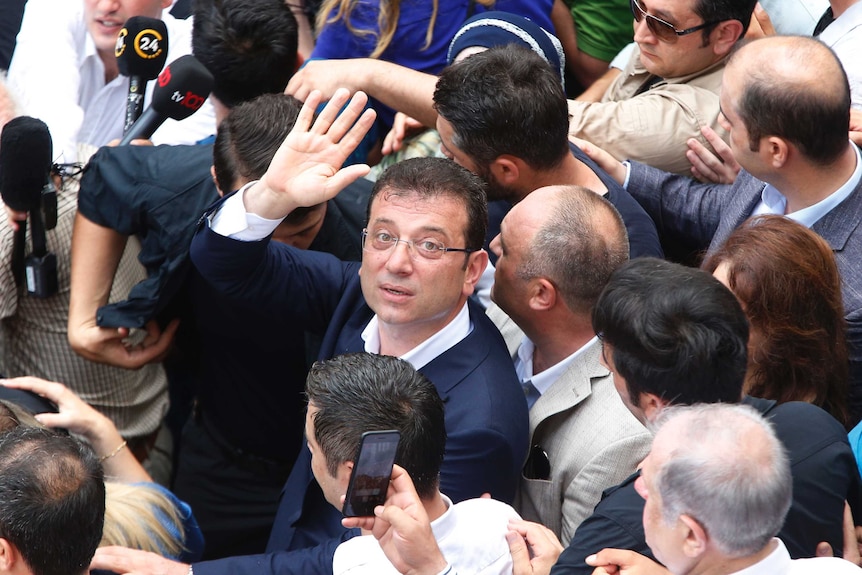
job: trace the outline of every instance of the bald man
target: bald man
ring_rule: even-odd
[[[666,173],[636,162],[630,162],[627,189],[656,221],[661,238],[693,252],[717,249],[737,226],[754,214],[782,214],[812,229],[826,240],[833,249],[842,279],[851,373],[850,412],[854,423],[862,419],[862,293],[858,288],[862,280],[862,229],[857,226],[862,213],[862,161],[858,148],[847,139],[851,93],[841,64],[829,49],[814,39],[799,37],[769,37],[749,43],[735,53],[726,67],[721,94],[722,124],[729,133],[731,150],[743,169],[733,185],[701,184],[691,179]],[[625,165],[605,160],[602,164],[620,183],[627,177]]]

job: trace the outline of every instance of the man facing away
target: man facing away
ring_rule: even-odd
[[[105,490],[101,465],[91,449],[76,439],[43,429],[19,427],[0,434],[0,573],[7,575],[84,575],[88,572],[89,563],[101,539],[105,508]]]
[[[643,525],[647,541],[654,554],[673,575],[696,573],[766,575],[817,573],[861,573],[862,569],[847,561],[837,558],[813,558],[792,560],[782,540],[776,537],[791,503],[793,482],[788,457],[771,424],[752,407],[740,405],[703,404],[694,406],[671,408],[661,416],[651,450],[642,467],[635,488],[644,501]],[[615,567],[596,569],[595,574],[617,573]]]
[[[821,541],[828,541],[834,549],[842,549],[845,500],[856,511],[862,501],[862,484],[843,427],[830,415],[816,406],[800,402],[783,403],[742,396],[747,360],[748,321],[733,293],[705,271],[658,260],[640,259],[627,263],[614,274],[598,301],[593,316],[593,328],[602,335],[606,365],[613,373],[619,394],[630,411],[643,422],[653,422],[667,406],[700,403],[746,403],[770,418],[790,457],[793,482],[793,502],[778,533],[793,557],[811,557]],[[595,562],[585,563],[589,556],[606,547],[627,549],[646,554],[650,552],[642,530],[643,502],[634,489],[637,473],[604,494],[591,516],[585,520],[550,572],[556,574],[591,573]],[[807,421],[801,429],[798,421]]]
[[[508,521],[520,518],[510,506],[490,498],[477,498],[455,503],[440,491],[439,474],[447,441],[444,407],[435,385],[406,361],[389,356],[365,353],[350,353],[315,363],[309,373],[306,384],[308,403],[305,425],[312,470],[329,507],[341,511],[364,432],[394,430],[401,434],[393,473],[414,478],[419,504],[427,515],[435,544],[467,571],[489,575],[512,573],[512,560],[506,540]],[[327,574],[398,573],[373,537],[366,533],[342,543],[334,549],[334,560],[327,570],[284,563],[278,572]],[[151,553],[109,547],[98,553],[92,566],[120,572],[156,573],[192,573],[188,566],[171,562]],[[273,568],[268,556],[248,557],[247,566],[234,561],[232,565],[242,572],[255,573]],[[210,572],[216,562],[194,564],[194,573]]]

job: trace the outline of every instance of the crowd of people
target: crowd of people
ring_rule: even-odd
[[[862,231],[862,67],[862,0],[487,0],[17,0],[4,7],[0,40],[0,171],[0,378],[0,574],[63,575],[102,572],[160,575],[410,573],[415,575],[672,573],[766,574],[862,572]],[[370,517],[345,517],[342,508],[365,432],[394,430],[401,434],[387,494]],[[165,70],[143,90],[150,138],[121,143],[139,86],[117,59],[138,47],[141,59],[166,51]],[[51,164],[35,171],[23,117],[37,118],[49,133]],[[194,58],[213,81],[203,106],[185,78],[180,58]],[[199,108],[185,119],[171,119],[158,98]],[[131,41],[132,16],[150,26]],[[24,193],[38,198],[21,210]]]

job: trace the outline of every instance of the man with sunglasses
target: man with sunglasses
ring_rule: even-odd
[[[617,75],[602,95],[591,101],[569,101],[570,134],[594,143],[620,159],[632,158],[670,172],[688,174],[691,166],[686,157],[687,139],[694,138],[709,146],[700,130],[704,124],[720,130],[717,120],[719,110],[718,95],[726,58],[735,44],[747,31],[755,0],[630,0],[634,20],[634,38],[636,45],[624,70],[608,73]]]

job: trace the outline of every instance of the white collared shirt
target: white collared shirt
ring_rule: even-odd
[[[416,369],[420,369],[467,337],[473,328],[469,315],[469,310],[466,301],[457,316],[444,327],[423,342],[399,357],[408,362]],[[379,354],[380,346],[379,321],[376,313],[360,335],[365,343],[365,352]]]
[[[856,145],[852,146],[856,156],[856,167],[850,178],[834,192],[819,202],[803,209],[790,213],[785,213],[787,201],[785,196],[771,185],[767,184],[762,192],[761,200],[750,215],[754,216],[768,214],[784,215],[788,218],[809,228],[847,198],[859,184],[862,179],[862,157]]]
[[[777,538],[773,538],[769,545],[775,545],[774,550],[762,560],[746,568],[736,572],[730,575],[817,575],[824,574],[837,575],[862,573],[862,569],[843,559],[832,557],[826,557],[808,558],[792,560],[783,542]]]
[[[546,393],[572,363],[597,341],[598,337],[593,337],[590,341],[569,356],[538,374],[533,374],[533,356],[535,349],[535,344],[525,335],[518,349],[515,364],[516,372],[521,382],[531,381],[532,385],[542,394]]]
[[[101,146],[116,138],[122,138],[129,81],[127,77],[119,76],[106,84],[104,68],[84,18],[83,3],[79,0],[28,0],[7,78],[7,87],[23,113],[44,120],[52,135],[54,158],[64,162],[87,161],[86,157],[79,157],[78,143]],[[182,122],[169,119],[152,135],[154,144],[191,144],[213,133],[216,115],[210,102],[205,102],[202,108]],[[178,21],[166,11],[161,14],[169,36],[169,62],[191,52],[192,19]],[[155,82],[147,82],[145,106],[149,105]]]

